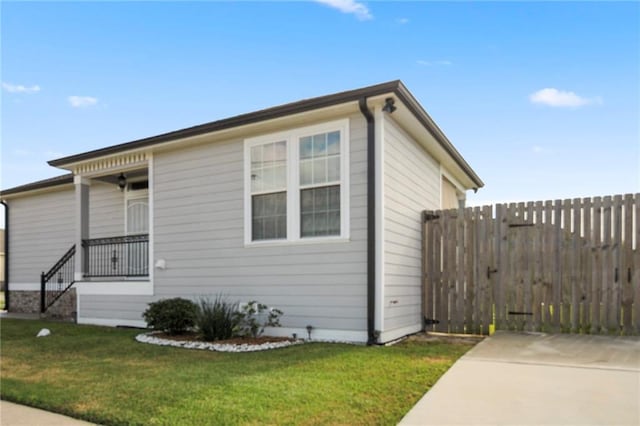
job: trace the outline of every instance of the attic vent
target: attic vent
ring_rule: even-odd
[[[148,189],[148,180],[143,181],[131,182],[129,185],[129,191],[133,191],[140,190]]]

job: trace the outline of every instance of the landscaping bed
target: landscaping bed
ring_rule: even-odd
[[[191,349],[208,350],[222,352],[251,352],[283,348],[293,345],[305,343],[302,340],[283,337],[261,336],[257,337],[238,337],[211,342],[206,340],[198,333],[193,332],[175,335],[162,332],[153,332],[136,335],[136,339],[138,342],[165,346],[170,346]]]
[[[220,353],[141,344],[134,340],[141,330],[86,326],[53,322],[3,319],[0,325],[2,399],[37,407],[104,425],[181,424],[187,425],[228,424],[396,424],[417,401],[459,357],[470,348],[471,344],[421,341],[406,341],[387,347],[323,343],[308,343],[270,351],[243,353]],[[42,327],[51,329],[51,336],[38,338],[34,337]]]

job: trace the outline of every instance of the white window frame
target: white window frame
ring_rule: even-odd
[[[249,138],[244,140],[244,229],[246,246],[275,245],[297,243],[312,243],[346,241],[350,239],[350,188],[349,179],[350,169],[349,165],[350,143],[349,119],[342,119]],[[340,214],[341,223],[340,228],[340,235],[328,236],[301,237],[300,220],[300,208],[299,145],[300,137],[339,131],[341,136],[340,141]],[[278,141],[286,141],[287,147],[287,184],[286,189],[287,239],[260,240],[252,241],[251,167],[251,148],[258,145],[272,143]]]

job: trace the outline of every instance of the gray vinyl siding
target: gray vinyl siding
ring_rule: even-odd
[[[113,319],[129,321],[143,321],[142,314],[146,309],[151,300],[151,296],[140,296],[130,295],[126,296],[106,295],[82,295],[80,299],[79,310],[78,314],[79,318],[106,319]]]
[[[384,331],[388,332],[392,330],[421,324],[421,243],[422,239],[421,220],[421,212],[426,209],[437,209],[440,204],[440,173],[439,164],[409,135],[405,132],[391,119],[386,116],[384,124],[384,305]]]
[[[30,195],[9,200],[10,228],[10,267],[12,283],[39,283],[40,272],[49,270],[75,242],[75,191],[72,185],[64,189]],[[122,194],[115,186],[93,181],[90,190],[90,238],[124,235],[124,211]]]
[[[91,183],[89,200],[90,208],[90,217],[89,221],[90,231],[90,238],[96,238],[120,236],[125,235],[124,214],[124,196],[122,191],[115,185],[95,181]]]
[[[40,283],[40,272],[49,270],[60,257],[73,245],[75,232],[74,219],[74,192],[73,188],[63,190],[38,194],[9,200],[9,247],[10,277],[11,283]]]
[[[166,270],[155,270],[154,286],[156,297],[213,295],[223,293],[235,300],[248,301],[254,299],[285,311],[281,321],[284,327],[306,327],[366,331],[366,124],[359,114],[350,121],[350,193],[351,239],[347,242],[244,247],[244,179],[243,140],[237,139],[154,155],[154,195],[155,259],[166,259]]]

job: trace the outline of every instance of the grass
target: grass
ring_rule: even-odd
[[[5,295],[4,291],[0,291],[0,310],[4,310],[5,308]]]
[[[134,338],[138,330],[85,326],[52,322],[3,319],[0,325],[2,399],[37,407],[106,425],[123,424],[395,424],[460,356],[472,346],[452,343],[405,342],[389,347],[370,347],[340,344],[313,343],[264,352],[244,353],[222,353],[155,346],[136,342]],[[52,331],[52,336],[36,339],[35,334],[44,326]]]

